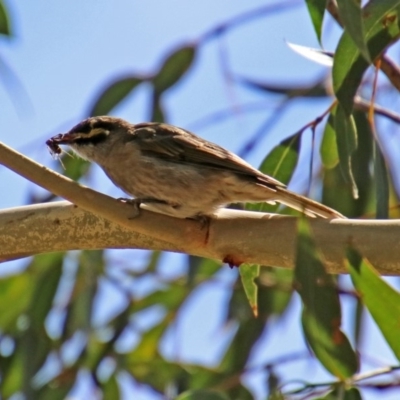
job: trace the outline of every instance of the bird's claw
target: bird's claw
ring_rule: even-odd
[[[143,204],[147,203],[151,203],[168,204],[168,203],[163,200],[161,200],[154,198],[119,198],[116,200],[118,200],[127,204],[129,204],[135,207],[136,211],[136,212],[135,216],[129,218],[129,219],[133,219],[137,217],[140,211],[140,206],[143,202]]]
[[[122,202],[126,204],[132,205],[135,209],[135,214],[127,218],[130,219],[128,220],[135,219],[140,213],[140,204],[142,203],[141,199],[131,198],[118,198],[117,200]]]

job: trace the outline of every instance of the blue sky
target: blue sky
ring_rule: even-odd
[[[217,24],[260,6],[263,2],[254,0],[249,2],[209,1],[189,5],[184,0],[167,2],[111,1],[71,1],[61,4],[51,3],[9,2],[14,37],[10,40],[2,40],[0,54],[20,80],[26,96],[15,90],[13,97],[16,108],[4,87],[0,85],[0,99],[3,109],[0,118],[2,129],[0,139],[9,145],[48,165],[54,165],[43,143],[50,136],[68,129],[87,115],[88,110],[101,89],[112,79],[127,73],[153,73],[164,56],[184,43],[195,42]],[[233,88],[222,74],[219,41],[213,40],[200,47],[196,63],[184,80],[165,95],[165,100],[169,122],[188,128],[200,126],[196,122],[216,111],[231,108],[238,116],[216,124],[208,124],[195,132],[237,152],[246,138],[260,126],[265,117],[265,111],[248,114],[241,112],[241,103],[266,99],[241,88]],[[301,80],[309,81],[325,70],[293,53],[285,44],[285,40],[318,46],[305,9],[300,1],[293,1],[297,5],[292,11],[254,20],[250,23],[239,25],[223,37],[232,71],[238,74],[283,83]],[[286,118],[276,125],[266,139],[260,142],[248,161],[257,166],[271,147],[312,118],[317,110],[324,110],[326,103],[315,104],[308,102],[289,110]],[[149,93],[144,86],[114,110],[114,114],[136,122],[149,119],[146,107]],[[5,190],[1,200],[2,208],[24,203],[26,189],[33,186],[8,171],[0,171],[1,182],[15,182],[13,190]],[[112,184],[101,182],[101,190],[113,194]],[[265,101],[267,111],[272,105]]]
[[[192,2],[185,0],[156,1],[110,0],[71,0],[63,2],[7,0],[14,36],[10,40],[0,38],[0,56],[7,62],[21,82],[26,95],[16,95],[16,108],[7,91],[0,83],[0,140],[48,166],[56,167],[44,143],[51,135],[67,130],[85,116],[99,91],[111,80],[126,73],[153,73],[166,54],[184,43],[196,41],[217,24],[262,5],[280,3],[266,0],[231,1],[227,0]],[[182,81],[165,95],[168,122],[187,128],[200,126],[196,133],[237,153],[247,138],[260,126],[269,112],[273,112],[272,103],[260,95],[229,84],[222,73],[219,43],[215,39],[201,47],[194,67]],[[287,47],[284,40],[311,47],[318,47],[303,1],[292,1],[295,6],[292,10],[253,20],[230,31],[222,40],[227,51],[231,70],[239,75],[277,83],[310,82],[328,71],[302,58]],[[209,285],[186,305],[190,311],[183,315],[177,328],[182,339],[180,350],[185,357],[194,361],[209,362],[223,350],[225,335],[232,331],[231,327],[221,328],[220,323],[225,291],[219,286]],[[274,145],[322,112],[329,104],[324,101],[297,102],[249,156],[248,161],[256,166]],[[290,313],[265,339],[253,362],[260,363],[278,356],[283,348],[287,351],[303,349],[303,338],[299,333],[299,303],[294,303]],[[0,167],[0,209],[25,204],[27,191],[35,190],[32,184]],[[144,86],[114,110],[113,114],[135,122],[141,122],[149,118],[146,107],[149,94]],[[96,189],[118,197],[121,193],[97,169],[90,183]],[[230,108],[236,112],[236,117],[213,124],[193,124],[216,111]],[[184,264],[182,257],[166,254],[164,261],[165,274],[182,272]],[[266,101],[263,112],[245,113],[241,111],[242,104],[256,101]],[[261,398],[264,393],[260,380],[262,375],[256,374],[246,380]],[[295,377],[299,377],[311,367],[306,363],[284,367]],[[221,282],[230,282],[234,277],[234,271],[226,269],[221,274]],[[167,338],[164,345],[167,354],[175,352],[173,338]],[[154,399],[146,390],[138,389],[137,399]],[[384,345],[379,351],[381,360],[392,357]],[[105,288],[104,299],[118,297],[111,288]],[[335,38],[334,34],[325,42],[327,49],[332,48]],[[85,398],[85,385],[77,393],[77,398]],[[211,307],[215,308],[213,313],[205,313]],[[17,267],[18,263],[10,263],[10,267]]]

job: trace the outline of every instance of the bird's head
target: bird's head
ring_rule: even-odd
[[[129,134],[133,126],[125,120],[119,118],[106,116],[100,116],[86,119],[79,123],[66,133],[56,135],[49,139],[46,143],[52,153],[60,154],[62,152],[58,145],[68,145],[83,158],[93,161],[99,162],[101,158],[106,157],[109,153],[117,141],[123,139],[124,136]]]

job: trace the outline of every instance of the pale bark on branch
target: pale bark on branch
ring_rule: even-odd
[[[206,227],[195,221],[177,219],[142,210],[139,216],[128,221],[129,226],[123,226],[86,211],[68,202],[64,201],[21,207],[0,211],[0,260],[3,261],[40,253],[78,249],[121,248],[155,249],[186,253],[221,260],[225,260],[237,264],[243,262],[292,268],[294,264],[297,233],[296,230],[297,218],[288,216],[230,210],[222,210]],[[346,245],[350,242],[366,256],[382,274],[393,275],[400,275],[400,220],[339,220],[309,219],[315,239],[325,258],[328,271],[334,273],[346,273],[343,262]]]
[[[155,249],[186,253],[225,261],[237,265],[243,262],[291,268],[294,264],[297,232],[297,218],[288,216],[229,210],[223,210],[206,225],[197,221],[177,219],[143,210],[138,213],[134,207],[83,186],[27,158],[0,143],[0,163],[55,194],[65,198],[73,203],[65,202],[49,203],[16,208],[0,211],[0,260],[4,261],[41,253],[77,249],[124,248]],[[351,243],[374,264],[381,274],[400,275],[400,220],[337,220],[309,219],[316,241],[324,256],[328,270],[335,273],[346,272],[343,261],[346,244]]]

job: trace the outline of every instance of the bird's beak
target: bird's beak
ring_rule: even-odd
[[[69,144],[75,141],[76,137],[76,135],[68,133],[64,134],[58,134],[49,139],[49,140],[45,143],[49,145],[49,141],[52,144],[58,144],[56,145],[63,144]]]
[[[54,136],[48,140],[46,142],[46,146],[47,145],[52,155],[57,155],[61,154],[62,150],[59,146],[61,144],[70,144],[74,142],[77,136],[69,133],[65,133],[67,134],[59,134]]]

